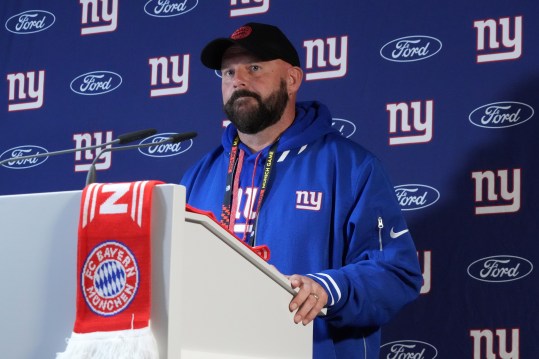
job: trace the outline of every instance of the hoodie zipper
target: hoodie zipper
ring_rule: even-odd
[[[378,219],[378,225],[379,241],[380,251],[383,251],[382,236],[382,230],[384,227],[383,220],[381,216],[379,216]]]

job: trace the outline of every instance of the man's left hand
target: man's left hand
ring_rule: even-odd
[[[293,288],[299,288],[299,291],[289,304],[289,311],[294,312],[297,308],[297,311],[294,316],[294,322],[297,324],[301,322],[304,326],[314,320],[327,303],[328,299],[328,296],[325,290],[314,280],[308,277],[295,274],[290,276],[289,279]]]

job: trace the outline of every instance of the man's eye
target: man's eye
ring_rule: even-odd
[[[255,72],[260,70],[260,67],[257,65],[252,65],[251,68],[252,71],[256,71]]]
[[[233,76],[234,72],[231,70],[226,70],[222,72],[222,76],[226,77],[230,77]]]

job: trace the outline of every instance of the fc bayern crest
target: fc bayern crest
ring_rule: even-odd
[[[126,309],[135,297],[138,289],[140,277],[139,268],[136,259],[131,251],[124,245],[115,241],[107,241],[97,245],[88,256],[82,269],[81,278],[81,289],[86,302],[89,307],[94,313],[104,316],[112,316],[117,314]]]

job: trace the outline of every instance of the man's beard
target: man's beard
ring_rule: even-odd
[[[285,81],[281,80],[279,89],[275,91],[263,102],[261,96],[253,92],[246,90],[236,90],[224,106],[224,111],[229,119],[241,133],[250,134],[255,134],[273,125],[278,122],[282,115],[288,102],[288,95]],[[247,103],[243,109],[235,105],[236,100],[243,97],[251,97],[256,100],[257,106]]]

